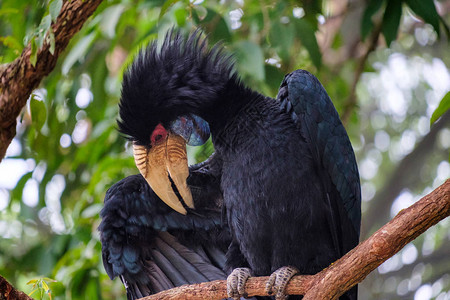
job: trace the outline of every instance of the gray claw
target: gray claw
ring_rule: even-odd
[[[250,273],[250,269],[248,268],[237,268],[232,271],[232,272],[227,278],[227,293],[229,298],[233,298],[235,300],[239,300],[241,296],[242,297],[247,298],[248,295],[245,290],[245,286],[247,279],[251,276]]]
[[[275,294],[275,300],[282,300],[287,299],[288,296],[285,294],[285,290],[286,286],[290,280],[295,274],[299,273],[298,269],[292,266],[286,266],[280,268],[272,273],[269,278],[266,284],[265,291],[270,295]]]

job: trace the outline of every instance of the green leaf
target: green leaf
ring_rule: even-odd
[[[38,28],[37,29],[37,44],[39,48],[38,49],[42,48],[44,40],[46,34],[49,30],[51,25],[51,19],[50,15],[48,15],[43,18],[42,19],[40,24]]]
[[[88,281],[84,292],[87,297],[85,298],[90,299],[99,299],[101,298],[100,285],[97,277],[90,276],[89,281]]]
[[[53,296],[63,296],[63,294],[65,290],[64,286],[61,282],[53,281],[54,282],[50,282],[49,285],[52,292]]]
[[[49,52],[53,55],[54,55],[55,47],[55,38],[54,34],[52,30],[49,30],[48,39],[48,41],[50,45]]]
[[[236,53],[237,60],[239,61],[238,67],[240,72],[241,73],[254,78],[259,81],[263,81],[265,78],[264,61],[264,57],[262,49],[256,44],[252,42],[248,41],[242,41],[237,44]]]
[[[99,214],[103,207],[103,204],[96,203],[89,206],[84,209],[81,214],[81,217],[86,218],[94,218],[99,215]]]
[[[265,71],[266,77],[265,81],[266,83],[272,91],[272,94],[269,96],[276,97],[278,89],[279,89],[280,83],[283,79],[285,74],[278,68],[272,65],[266,63],[265,67]]]
[[[49,8],[51,19],[54,23],[55,22],[61,10],[62,6],[62,0],[55,0],[51,2]]]
[[[37,282],[37,279],[33,279],[29,281],[25,284],[27,285],[34,284]]]
[[[44,102],[40,100],[36,99],[35,95],[33,94],[30,101],[31,118],[34,125],[38,132],[41,129],[45,123],[47,114],[46,108]]]
[[[194,8],[195,11],[200,21],[203,21],[206,17],[208,12],[206,8],[203,6],[199,5],[195,5]]]
[[[39,290],[37,289],[33,289],[28,295],[28,296],[32,296],[32,294],[33,294],[37,291]]]
[[[392,41],[396,39],[399,26],[402,12],[402,0],[389,0],[383,17],[382,26],[382,32],[385,38],[387,46],[389,47]]]
[[[316,38],[314,29],[308,21],[301,19],[296,19],[295,21],[296,25],[297,33],[303,45],[308,52],[313,63],[318,69],[321,67],[322,61],[321,53]]]
[[[420,17],[427,23],[431,24],[439,37],[440,33],[439,22],[439,17],[433,0],[406,0],[405,3],[410,7],[412,11]]]
[[[371,30],[372,30],[373,26],[372,18],[374,14],[376,14],[379,10],[384,1],[382,0],[370,0],[364,12],[361,25],[361,37],[363,41],[368,35]]]
[[[322,14],[322,0],[313,0],[315,1],[307,0],[302,0],[301,2],[300,0],[301,6],[305,12],[305,16],[303,17],[309,21],[312,26],[317,26],[317,16],[321,14]],[[285,2],[283,1],[279,1],[279,3]]]
[[[283,24],[279,22],[275,22],[270,29],[269,38],[272,45],[274,47],[277,49],[277,52],[281,59],[286,62],[290,60],[290,49],[294,40],[295,30],[294,26],[291,22],[287,24]]]
[[[36,65],[37,59],[37,53],[38,48],[36,44],[36,40],[34,36],[31,41],[31,45],[30,62],[33,67],[37,66]]]
[[[95,32],[93,32],[88,35],[84,37],[75,45],[67,56],[62,65],[62,71],[63,75],[67,75],[69,71],[72,67],[80,58],[84,57],[88,49],[94,40],[96,36]]]
[[[181,0],[166,0],[161,8],[160,13],[158,19],[158,21],[160,21],[162,17],[163,17],[170,7],[171,7],[176,3],[180,1]]]
[[[22,46],[20,42],[14,37],[12,36],[6,36],[4,37],[0,37],[0,43],[2,43],[7,47],[14,50],[22,50]]]
[[[202,11],[202,10],[194,9],[192,14],[194,21],[204,29],[204,32],[208,32],[208,38],[209,42],[214,43],[221,41],[224,42],[232,42],[232,36],[230,30],[227,23],[221,14],[212,9],[207,8],[207,13],[205,17]],[[204,17],[203,19],[200,18]]]
[[[174,12],[174,16],[177,22],[178,26],[183,26],[186,24],[187,16],[187,12],[185,8],[183,7],[179,7],[181,8],[177,8]]]
[[[11,200],[9,204],[10,206],[13,202],[19,202],[22,200],[23,192],[24,187],[27,182],[32,176],[32,172],[27,172],[29,173],[24,174],[17,183],[15,188],[11,191]]]
[[[42,281],[42,285],[46,292],[48,292],[49,288],[49,287],[45,281],[43,279]]]
[[[19,10],[15,8],[0,8],[0,16],[4,15],[13,14],[18,14],[19,12]]]
[[[101,23],[100,22],[100,27],[103,33],[109,38],[113,38],[116,34],[116,26],[125,8],[125,6],[121,4],[120,4],[109,7],[101,14],[105,16],[104,18],[103,16]]]
[[[450,92],[447,92],[447,93],[441,100],[438,106],[435,111],[434,111],[430,120],[430,125],[431,125],[437,121],[440,117],[450,109]]]

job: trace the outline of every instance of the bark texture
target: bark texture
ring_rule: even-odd
[[[1,276],[0,277],[0,300],[34,300],[26,294],[22,292],[15,289],[6,279]]]
[[[51,26],[55,39],[55,50],[53,56],[50,52],[50,44],[45,41],[42,48],[38,50],[36,66],[32,66],[30,62],[31,48],[30,44],[26,47],[18,58],[12,62],[0,68],[0,163],[3,158],[9,145],[16,134],[16,121],[19,114],[26,103],[33,90],[38,86],[42,79],[54,69],[59,55],[66,47],[73,35],[79,31],[84,23],[94,12],[102,0],[65,0],[59,15],[55,23]]]
[[[367,275],[417,237],[429,228],[450,215],[450,178],[442,185],[411,206],[399,212],[392,220],[377,231],[370,237],[333,264],[315,275],[295,276],[289,283],[287,287],[287,294],[296,295],[304,295],[303,300],[336,299],[357,283],[361,282]],[[222,299],[226,297],[226,281],[220,280],[192,285],[185,285],[140,299],[145,300],[194,299]],[[249,279],[246,285],[246,290],[249,296],[268,296],[263,290],[268,277],[255,277]]]

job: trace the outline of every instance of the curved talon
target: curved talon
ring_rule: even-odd
[[[298,269],[292,266],[286,266],[278,269],[271,274],[266,284],[265,292],[271,295],[275,294],[275,300],[282,300],[287,299],[288,296],[285,293],[285,289],[287,285],[290,280],[295,274],[299,273]]]
[[[247,279],[251,276],[249,268],[237,268],[232,271],[232,272],[227,278],[227,293],[229,298],[233,298],[235,300],[239,300],[241,296],[242,297],[247,298],[248,295],[245,290],[245,286]]]

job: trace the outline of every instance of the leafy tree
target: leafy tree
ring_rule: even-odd
[[[201,26],[211,43],[221,42],[235,55],[238,71],[248,85],[270,96],[275,96],[283,75],[297,68],[308,69],[321,80],[345,122],[357,154],[362,177],[363,197],[363,239],[401,209],[433,189],[449,177],[448,151],[450,138],[448,104],[449,79],[448,26],[449,1],[414,0],[328,1],[180,1],[104,0],[58,58],[55,68],[33,93],[20,114],[16,134],[0,167],[0,273],[22,290],[31,292],[32,288],[25,283],[34,278],[49,277],[58,281],[48,283],[54,298],[67,299],[87,298],[92,299],[125,297],[120,281],[110,281],[102,267],[98,232],[99,214],[106,189],[121,178],[137,173],[129,146],[116,130],[117,105],[120,95],[121,74],[136,52],[175,25],[186,33]],[[410,297],[431,291],[431,298],[446,299],[450,285],[450,261],[446,252],[450,244],[448,233],[450,223],[446,220],[434,227],[373,273],[360,287],[361,299]],[[30,62],[35,66],[40,64],[38,53],[46,43],[51,51],[59,50],[52,27],[64,2],[60,0],[39,1],[3,0],[0,6],[0,72],[30,44]],[[213,151],[210,143],[198,150],[191,149],[191,162],[201,161]],[[441,98],[445,99],[436,113],[441,119],[432,126],[429,121]]]

